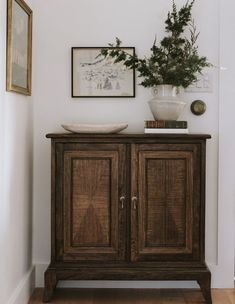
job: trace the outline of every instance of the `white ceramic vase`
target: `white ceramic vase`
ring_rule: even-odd
[[[153,87],[152,91],[154,96],[155,97],[148,102],[148,103],[153,115],[155,120],[177,120],[185,108],[186,102],[183,101],[182,96],[182,89],[178,87],[175,87],[171,85],[159,85],[155,87]]]

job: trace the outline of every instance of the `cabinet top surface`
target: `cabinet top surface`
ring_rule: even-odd
[[[83,133],[50,133],[46,135],[47,138],[58,139],[74,139],[85,138],[89,139],[93,138],[102,139],[207,139],[211,138],[211,135],[207,134],[124,134],[126,133],[111,134]]]

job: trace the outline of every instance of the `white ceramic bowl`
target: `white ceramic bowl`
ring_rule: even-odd
[[[162,100],[156,99],[154,98],[148,102],[150,108],[155,120],[177,120],[183,111],[186,105],[186,102],[182,101],[166,100],[167,99]]]

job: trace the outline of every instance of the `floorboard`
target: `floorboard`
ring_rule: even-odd
[[[53,304],[157,304],[206,304],[199,289],[127,289],[79,289],[57,288],[51,302]],[[213,304],[235,304],[235,289],[213,289],[212,292]],[[36,288],[28,304],[41,304],[42,302],[43,289]]]

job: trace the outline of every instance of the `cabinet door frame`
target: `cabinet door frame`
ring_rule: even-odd
[[[201,227],[203,219],[199,219],[202,213],[203,204],[201,204],[201,196],[204,190],[200,183],[201,175],[201,154],[200,145],[194,144],[177,143],[173,144],[157,143],[159,144],[133,144],[131,148],[132,159],[131,168],[132,175],[131,182],[131,194],[132,200],[136,197],[138,200],[136,207],[132,201],[131,215],[131,259],[133,262],[150,261],[154,262],[161,261],[199,261],[202,259],[201,252],[203,244],[201,241],[203,238]],[[143,166],[143,159],[146,157],[154,157],[154,153],[157,153],[159,157],[166,158],[176,157],[177,153],[182,157],[187,159],[186,162],[187,174],[189,179],[187,199],[188,214],[190,218],[186,218],[186,226],[188,230],[186,233],[186,240],[185,248],[164,248],[148,248],[146,251],[144,240],[145,242],[143,221],[144,213],[145,195],[143,192],[143,184],[146,178]]]
[[[126,184],[126,147],[124,144],[80,143],[56,143],[55,150],[55,164],[54,173],[56,177],[55,190],[55,197],[54,204],[55,216],[54,220],[56,229],[54,232],[55,244],[54,260],[57,262],[71,262],[76,261],[76,263],[84,261],[98,262],[99,261],[120,261],[125,260],[127,248],[126,243],[126,204],[123,205],[119,198],[127,193]],[[69,161],[71,161],[71,157],[76,157],[76,155],[82,158],[88,156],[88,158],[96,155],[97,159],[109,159],[111,164],[110,171],[115,173],[115,176],[110,177],[110,189],[114,197],[110,197],[110,201],[112,213],[110,226],[111,234],[110,247],[80,247],[79,249],[72,245],[71,238],[71,231],[65,227],[70,227],[71,223],[69,218],[71,213],[70,209],[66,204],[72,194],[68,192],[71,175],[69,177]]]

